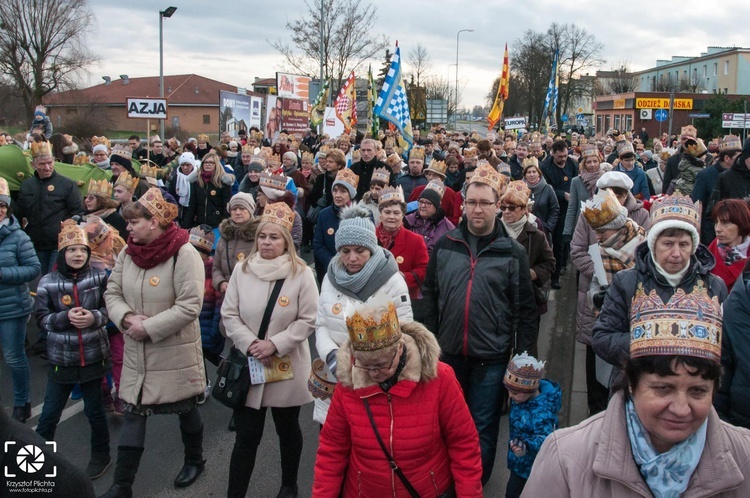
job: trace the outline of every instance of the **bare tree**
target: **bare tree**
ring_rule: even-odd
[[[314,77],[319,75],[320,59],[320,40],[321,22],[323,26],[323,67],[324,79],[333,78],[333,96],[350,72],[357,69],[361,64],[383,50],[389,43],[385,36],[374,34],[372,28],[376,18],[374,5],[360,0],[323,0],[322,17],[320,5],[317,1],[311,4],[309,0],[305,0],[307,11],[302,14],[301,18],[285,24],[290,33],[291,45],[285,41],[277,40],[268,42],[282,54],[288,67],[301,74]]]
[[[416,79],[416,85],[419,87],[432,66],[431,59],[426,47],[421,44],[417,44],[417,46],[410,50],[408,54],[407,61],[411,67],[411,71],[409,71],[412,77]]]
[[[448,117],[449,121],[456,112],[455,103],[455,90],[453,84],[445,77],[432,77],[425,79],[426,100],[446,100],[448,107]],[[461,89],[459,89],[459,98],[461,93]]]
[[[539,125],[540,123],[551,70],[553,51],[547,43],[544,34],[527,30],[522,38],[516,40],[510,53],[511,89],[506,107],[509,113],[525,113],[529,118],[529,123]]]
[[[638,79],[632,74],[628,61],[621,61],[613,68],[608,71],[597,71],[597,82],[594,88],[594,96],[629,93],[634,92],[638,89],[639,85]]]
[[[93,21],[93,17],[86,0],[0,0],[0,70],[11,78],[17,87],[27,113],[31,115],[35,107],[42,102],[42,97],[54,91],[69,89],[74,86],[76,74],[97,59],[88,50],[85,43],[86,33]]]

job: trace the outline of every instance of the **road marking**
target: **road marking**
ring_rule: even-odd
[[[60,422],[59,420],[58,425],[68,419],[82,412],[84,408],[84,404],[82,400],[77,400],[74,404],[64,409],[61,415]],[[43,403],[32,408],[32,418],[36,417],[41,414],[43,405]],[[32,430],[36,430],[37,426],[36,425],[32,427]]]

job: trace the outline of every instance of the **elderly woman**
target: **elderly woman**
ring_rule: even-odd
[[[346,310],[347,338],[338,353],[339,379],[327,420],[321,431],[315,469],[313,496],[334,498],[340,496],[445,496],[482,497],[481,462],[477,433],[453,369],[439,360],[440,350],[434,335],[418,322],[399,323],[395,304],[385,296],[378,295],[366,303]]]
[[[123,332],[125,344],[123,368],[119,394],[124,410],[124,422],[119,443],[114,485],[110,488],[108,496],[129,496],[144,448],[147,417],[158,414],[178,414],[185,452],[184,464],[174,482],[176,487],[186,487],[193,483],[202,472],[205,464],[202,453],[203,425],[196,403],[206,386],[202,356],[199,316],[203,302],[205,268],[197,251],[189,242],[189,233],[174,223],[178,206],[166,202],[158,188],[153,188],[124,211],[130,233],[128,244],[121,254],[111,275],[105,297],[110,319]]]
[[[306,384],[311,361],[307,338],[313,333],[318,303],[316,282],[311,269],[296,255],[291,235],[295,214],[284,202],[267,204],[258,227],[253,249],[246,259],[235,267],[227,288],[222,309],[223,321],[227,334],[239,351],[263,363],[267,368],[282,361],[293,373],[292,378],[250,386],[245,406],[234,410],[237,431],[229,468],[228,497],[245,497],[254,467],[258,446],[262,438],[266,413],[270,406],[279,440],[282,471],[280,497],[297,496],[297,476],[303,441],[299,420],[300,406],[313,401]],[[269,322],[263,321],[267,306],[272,308]]]
[[[601,497],[653,496],[660,497],[697,496],[750,497],[750,481],[745,476],[750,455],[750,439],[747,432],[721,421],[712,405],[721,376],[721,308],[716,297],[709,297],[709,289],[700,279],[691,290],[681,288],[666,300],[659,289],[649,290],[650,282],[642,282],[632,296],[631,311],[634,315],[626,333],[629,357],[625,362],[625,378],[604,412],[588,419],[576,426],[556,431],[546,439],[537,457],[524,491],[524,496]],[[692,332],[678,335],[672,333],[687,326]],[[660,236],[656,241],[657,245],[665,241]],[[639,271],[627,270],[622,275]],[[654,229],[661,224],[655,220]]]
[[[581,203],[593,197],[597,190],[596,183],[603,173],[600,166],[601,162],[597,146],[592,144],[587,144],[582,149],[578,176],[574,177],[571,182],[570,193],[570,198],[565,218],[565,223],[563,235],[567,240],[571,240],[580,215]]]
[[[714,258],[706,248],[699,244],[699,225],[700,215],[699,206],[694,205],[690,198],[677,195],[664,197],[651,206],[652,225],[647,235],[647,244],[641,244],[636,251],[634,268],[617,273],[614,277],[604,299],[602,309],[593,329],[592,348],[597,355],[616,368],[611,378],[614,382],[619,376],[619,369],[629,357],[631,321],[636,317],[639,311],[633,303],[633,297],[638,290],[666,302],[673,298],[699,292],[722,303],[728,294],[723,280],[709,272],[715,263]],[[657,331],[649,330],[644,333],[651,334]],[[698,333],[691,328],[690,334]]]
[[[343,311],[356,304],[362,303],[378,292],[386,295],[397,304],[397,313],[401,323],[412,321],[412,310],[407,286],[394,258],[390,252],[378,246],[374,226],[369,216],[369,211],[360,205],[344,208],[341,215],[342,219],[335,237],[337,253],[332,259],[322,284],[316,326],[316,347],[319,357],[325,361],[328,372],[335,376],[337,369],[336,353],[348,336]],[[330,401],[329,397],[320,397],[315,400],[313,419],[321,424],[325,422]]]
[[[22,423],[31,417],[30,388],[30,370],[25,350],[26,326],[33,308],[33,302],[27,285],[40,274],[41,266],[29,236],[23,231],[19,220],[12,215],[10,191],[8,183],[4,178],[0,178],[0,343],[5,361],[10,372],[13,384],[14,404],[12,418]]]
[[[429,256],[438,240],[449,231],[456,227],[447,217],[441,206],[441,201],[445,192],[445,187],[442,181],[438,179],[433,179],[419,195],[417,211],[406,216],[404,224],[411,231],[423,237],[427,250]]]
[[[524,180],[531,191],[531,196],[530,198],[533,202],[532,214],[541,220],[550,241],[551,235],[555,228],[559,215],[560,210],[556,195],[552,186],[548,185],[543,175],[537,159],[533,157],[527,157],[524,161],[523,165],[524,171]]]
[[[197,180],[191,185],[189,206],[186,211],[184,219],[184,228],[190,228],[204,224],[216,228],[226,216],[226,207],[232,195],[231,190],[231,185],[222,182],[224,171],[221,165],[219,157],[215,152],[209,152],[202,158]]]
[[[115,228],[123,239],[127,238],[128,234],[125,221],[118,210],[119,205],[118,201],[112,198],[113,189],[114,185],[104,180],[98,181],[92,180],[89,181],[87,192],[83,200],[85,210],[83,220],[88,222],[91,218],[96,217],[100,218],[107,224]]]
[[[730,291],[746,266],[750,244],[750,208],[744,200],[736,199],[727,199],[718,202],[711,213],[715,224],[716,237],[709,246],[709,250],[717,262],[710,272],[722,279]]]

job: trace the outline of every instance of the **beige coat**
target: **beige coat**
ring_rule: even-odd
[[[606,411],[598,414],[573,427],[557,430],[545,440],[536,459],[522,496],[527,498],[544,497],[651,497],[652,493],[641,476],[633,458],[627,430],[623,392],[619,392],[612,398]],[[725,498],[750,496],[750,479],[745,479],[744,472],[750,472],[750,430],[735,427],[720,420],[712,407],[708,419],[706,444],[698,465],[682,498],[720,496]]]
[[[239,350],[246,354],[251,344],[258,339],[257,333],[270,295],[276,280],[286,278],[274,308],[265,338],[275,344],[279,356],[290,354],[294,378],[288,380],[251,386],[245,406],[257,409],[261,407],[285,407],[298,406],[314,401],[306,386],[311,369],[311,357],[307,338],[314,332],[318,302],[317,285],[311,269],[306,266],[295,276],[289,275],[289,265],[281,264],[280,260],[290,257],[286,254],[274,260],[263,260],[257,255],[250,260],[247,271],[243,271],[244,264],[237,264],[231,276],[222,307],[222,320],[228,336]],[[261,271],[254,270],[255,263],[264,264]],[[275,264],[275,269],[266,267]]]
[[[150,405],[177,402],[203,393],[206,383],[202,354],[200,327],[198,318],[203,304],[205,273],[204,265],[196,249],[191,244],[185,244],[178,250],[176,261],[173,257],[149,270],[138,268],[127,253],[122,252],[110,277],[105,297],[110,320],[122,330],[122,321],[127,313],[141,314],[151,317],[142,323],[149,336],[148,340],[140,342],[124,335],[124,355],[119,397],[128,403]]]

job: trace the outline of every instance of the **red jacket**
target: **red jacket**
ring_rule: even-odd
[[[463,201],[461,194],[448,187],[447,186],[441,202],[441,206],[447,218],[457,227],[463,213],[462,208]],[[426,186],[419,186],[414,189],[411,194],[407,202],[412,202],[418,200],[425,187]]]
[[[714,257],[716,261],[714,268],[711,271],[711,273],[721,278],[726,285],[728,291],[731,292],[732,288],[734,284],[741,274],[748,260],[744,259],[737,261],[730,266],[727,266],[724,262],[719,252],[717,239],[714,239],[710,245],[709,250]]]
[[[405,281],[406,281],[411,299],[422,299],[421,290],[426,274],[429,257],[426,245],[423,237],[410,231],[406,227],[402,226],[396,236],[391,247],[386,248],[392,253],[398,263],[399,271],[403,273]],[[382,231],[382,223],[378,228]]]
[[[454,485],[458,497],[482,497],[481,460],[477,431],[452,368],[439,361],[439,347],[435,338],[424,326],[414,321],[401,325],[407,352],[407,363],[397,382],[387,394],[371,381],[367,372],[351,367],[350,346],[341,347],[338,354],[338,383],[320,438],[315,467],[312,497],[410,497],[409,493],[392,470],[375,436],[363,403],[363,398],[368,398],[375,422],[382,439],[392,456],[420,497],[437,497]]]

